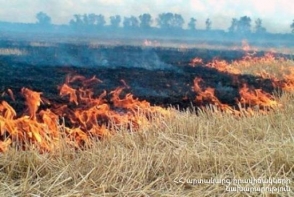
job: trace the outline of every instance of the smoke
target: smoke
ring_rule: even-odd
[[[27,23],[32,23],[36,22],[36,13],[42,11],[48,14],[52,19],[52,23],[57,24],[68,24],[74,14],[81,13],[93,13],[102,14],[107,18],[113,15],[119,14],[122,16],[129,16],[131,15],[138,16],[143,13],[150,13],[154,19],[161,13],[169,12],[181,14],[187,23],[191,17],[196,17],[198,27],[205,28],[205,20],[209,17],[212,21],[212,29],[218,29],[227,30],[227,29],[232,18],[238,18],[245,15],[255,19],[260,18],[268,25],[267,29],[272,32],[288,32],[290,24],[292,20],[294,5],[291,0],[268,0],[265,7],[264,1],[248,0],[244,1],[226,0],[212,0],[208,1],[194,0],[186,0],[188,1],[176,0],[165,1],[161,0],[143,0],[139,1],[129,0],[121,1],[123,0],[90,0],[84,1],[62,0],[49,0],[45,1],[41,0],[32,0],[12,1],[0,0],[1,7],[0,18],[3,21]],[[275,28],[277,23],[279,28]],[[270,26],[271,23],[275,25]]]
[[[8,60],[14,63],[27,64],[39,66],[65,66],[88,67],[95,67],[116,68],[120,67],[129,68],[141,68],[149,70],[175,69],[173,66],[161,60],[155,50],[149,47],[114,46],[108,47],[104,46],[98,47],[94,47],[90,45],[82,44],[66,44],[62,43],[58,44],[52,44],[37,42],[32,42],[25,44],[19,45],[18,49],[12,48],[0,49],[0,57],[6,57],[6,61]]]
[[[16,48],[0,48],[0,56],[17,56],[26,55],[27,53],[26,51],[20,50]]]

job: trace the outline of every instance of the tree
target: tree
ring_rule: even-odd
[[[75,18],[70,20],[70,25],[73,26],[77,27],[83,25],[82,15],[78,14],[75,14],[74,17]]]
[[[88,24],[91,25],[95,25],[97,17],[97,15],[92,13],[88,15]]]
[[[238,22],[237,28],[237,32],[243,34],[247,34],[251,32],[251,18],[247,16],[244,16],[240,18]]]
[[[178,29],[182,29],[184,22],[184,21],[183,17],[179,14],[174,14],[174,16],[172,22],[172,27]]]
[[[144,14],[139,16],[140,24],[139,26],[144,29],[147,29],[151,27],[152,19],[151,15],[147,13]]]
[[[95,20],[96,18],[95,22],[96,21],[95,25],[99,27],[103,27],[106,23],[105,18],[103,15],[99,14],[100,15],[95,15]]]
[[[290,26],[291,29],[292,27],[292,33],[294,33],[294,19],[292,23]]]
[[[232,33],[236,32],[237,31],[238,21],[236,18],[233,18],[231,22],[231,26],[229,28],[229,32]]]
[[[211,27],[212,23],[210,19],[209,18],[205,20],[207,21],[205,22],[206,26],[206,30],[209,31],[211,30]]]
[[[82,18],[83,24],[87,26],[91,23],[90,22],[89,18],[87,14],[84,14]]]
[[[100,14],[98,15],[92,13],[90,14],[82,14],[84,15],[76,14],[74,15],[74,19],[71,20],[70,23],[71,26],[79,27],[83,26],[84,27],[93,27],[97,26],[98,27],[102,27],[104,26],[106,22],[104,16]]]
[[[161,15],[160,13],[157,19],[157,23],[160,28],[165,29],[182,29],[184,23],[184,19],[183,18],[180,14],[166,13],[162,13]]]
[[[130,16],[132,17],[124,17],[124,19],[123,24],[124,28],[135,28],[139,27],[139,23],[138,19],[134,16]]]
[[[262,21],[259,17],[255,22],[255,32],[259,34],[265,33],[266,31],[267,30],[263,27],[262,26]]]
[[[230,34],[231,33],[246,34],[251,33],[251,18],[247,16],[243,16],[242,18],[241,16],[239,20],[235,18],[232,19],[231,24],[231,25],[228,30],[229,30]],[[265,30],[265,29],[266,28],[262,29]],[[261,22],[260,20],[259,22]],[[261,26],[261,23],[260,24]]]
[[[49,17],[46,13],[42,12],[40,12],[36,14],[37,22],[37,24],[44,25],[50,25],[51,23],[51,17]]]
[[[188,29],[193,30],[197,29],[196,28],[196,24],[197,20],[196,19],[192,17],[191,19],[190,17],[190,22],[188,24]]]
[[[159,14],[159,15],[157,19],[157,23],[159,27],[163,29],[167,29],[171,28],[171,24],[170,20],[171,21],[173,17],[173,14],[171,13],[163,13]]]
[[[116,16],[111,16],[110,19],[110,26],[116,28],[118,28],[121,22],[121,18],[120,15],[114,15]]]

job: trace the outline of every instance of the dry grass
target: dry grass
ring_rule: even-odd
[[[20,151],[12,149],[5,153],[0,155],[0,196],[273,196],[268,192],[261,193],[237,192],[226,191],[226,184],[191,184],[192,179],[229,179],[270,178],[291,179],[290,185],[291,192],[274,193],[280,196],[294,196],[294,159],[293,155],[294,143],[294,128],[293,117],[294,109],[293,94],[284,94],[280,99],[285,107],[267,115],[256,115],[252,117],[236,118],[232,116],[223,114],[214,114],[208,110],[197,116],[192,112],[177,112],[173,115],[162,119],[148,129],[142,129],[138,132],[132,133],[123,129],[111,138],[95,142],[92,147],[74,151],[64,143],[60,145],[60,150],[53,153],[39,154],[37,150]],[[240,184],[239,186],[252,186],[249,184]],[[256,184],[255,187],[267,186]]]
[[[23,55],[25,55],[28,53],[24,50],[21,50],[17,48],[0,48],[0,55],[3,56],[8,55],[6,56],[13,55],[19,56]]]
[[[214,113],[210,110],[203,110],[197,115],[192,111],[179,112],[173,109],[171,115],[164,117],[154,117],[153,124],[149,127],[143,127],[137,132],[131,132],[126,129],[120,129],[116,135],[107,139],[94,141],[93,146],[78,150],[74,150],[61,139],[58,151],[41,154],[32,147],[26,151],[11,149],[0,156],[0,196],[294,196],[294,115],[294,94],[286,93],[277,99],[284,106],[266,115],[257,114],[249,117],[237,118],[229,114]],[[196,184],[196,180],[207,180],[211,179],[226,180],[240,179],[245,180],[252,178],[274,178],[289,181],[289,184],[254,184],[246,183],[237,185],[232,184],[231,188],[238,186],[243,188],[288,187],[286,192],[241,192],[227,191],[227,184]],[[256,73],[257,66],[253,70]],[[290,66],[294,65],[292,60]],[[258,66],[263,70],[263,66]]]

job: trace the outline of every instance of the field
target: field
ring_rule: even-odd
[[[294,104],[294,63],[291,54],[273,53],[252,50],[246,46],[244,50],[202,49],[181,49],[144,46],[100,46],[84,44],[38,43],[10,42],[1,43],[0,58],[0,91],[1,95],[0,114],[0,174],[0,196],[294,196],[294,190],[294,126],[293,122]]]

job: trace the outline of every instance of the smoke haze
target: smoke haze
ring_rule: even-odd
[[[179,13],[185,18],[186,25],[190,17],[197,18],[197,28],[205,28],[205,19],[210,18],[212,22],[212,29],[222,29],[227,30],[231,22],[231,18],[238,18],[241,16],[246,15],[254,19],[261,18],[265,27],[272,33],[282,33],[290,31],[290,25],[293,19],[294,3],[290,0],[268,0],[265,7],[264,1],[246,0],[212,0],[208,1],[198,0],[172,0],[168,1],[160,0],[142,0],[138,1],[134,0],[85,0],[81,1],[67,0],[59,1],[61,0],[9,0],[0,0],[1,7],[0,14],[0,21],[31,23],[36,21],[36,13],[42,11],[50,15],[54,24],[68,24],[74,14],[94,13],[105,15],[107,19],[110,16],[118,14],[122,16],[128,16],[133,15],[137,16],[143,13],[150,13],[154,19],[159,13],[168,12]]]

